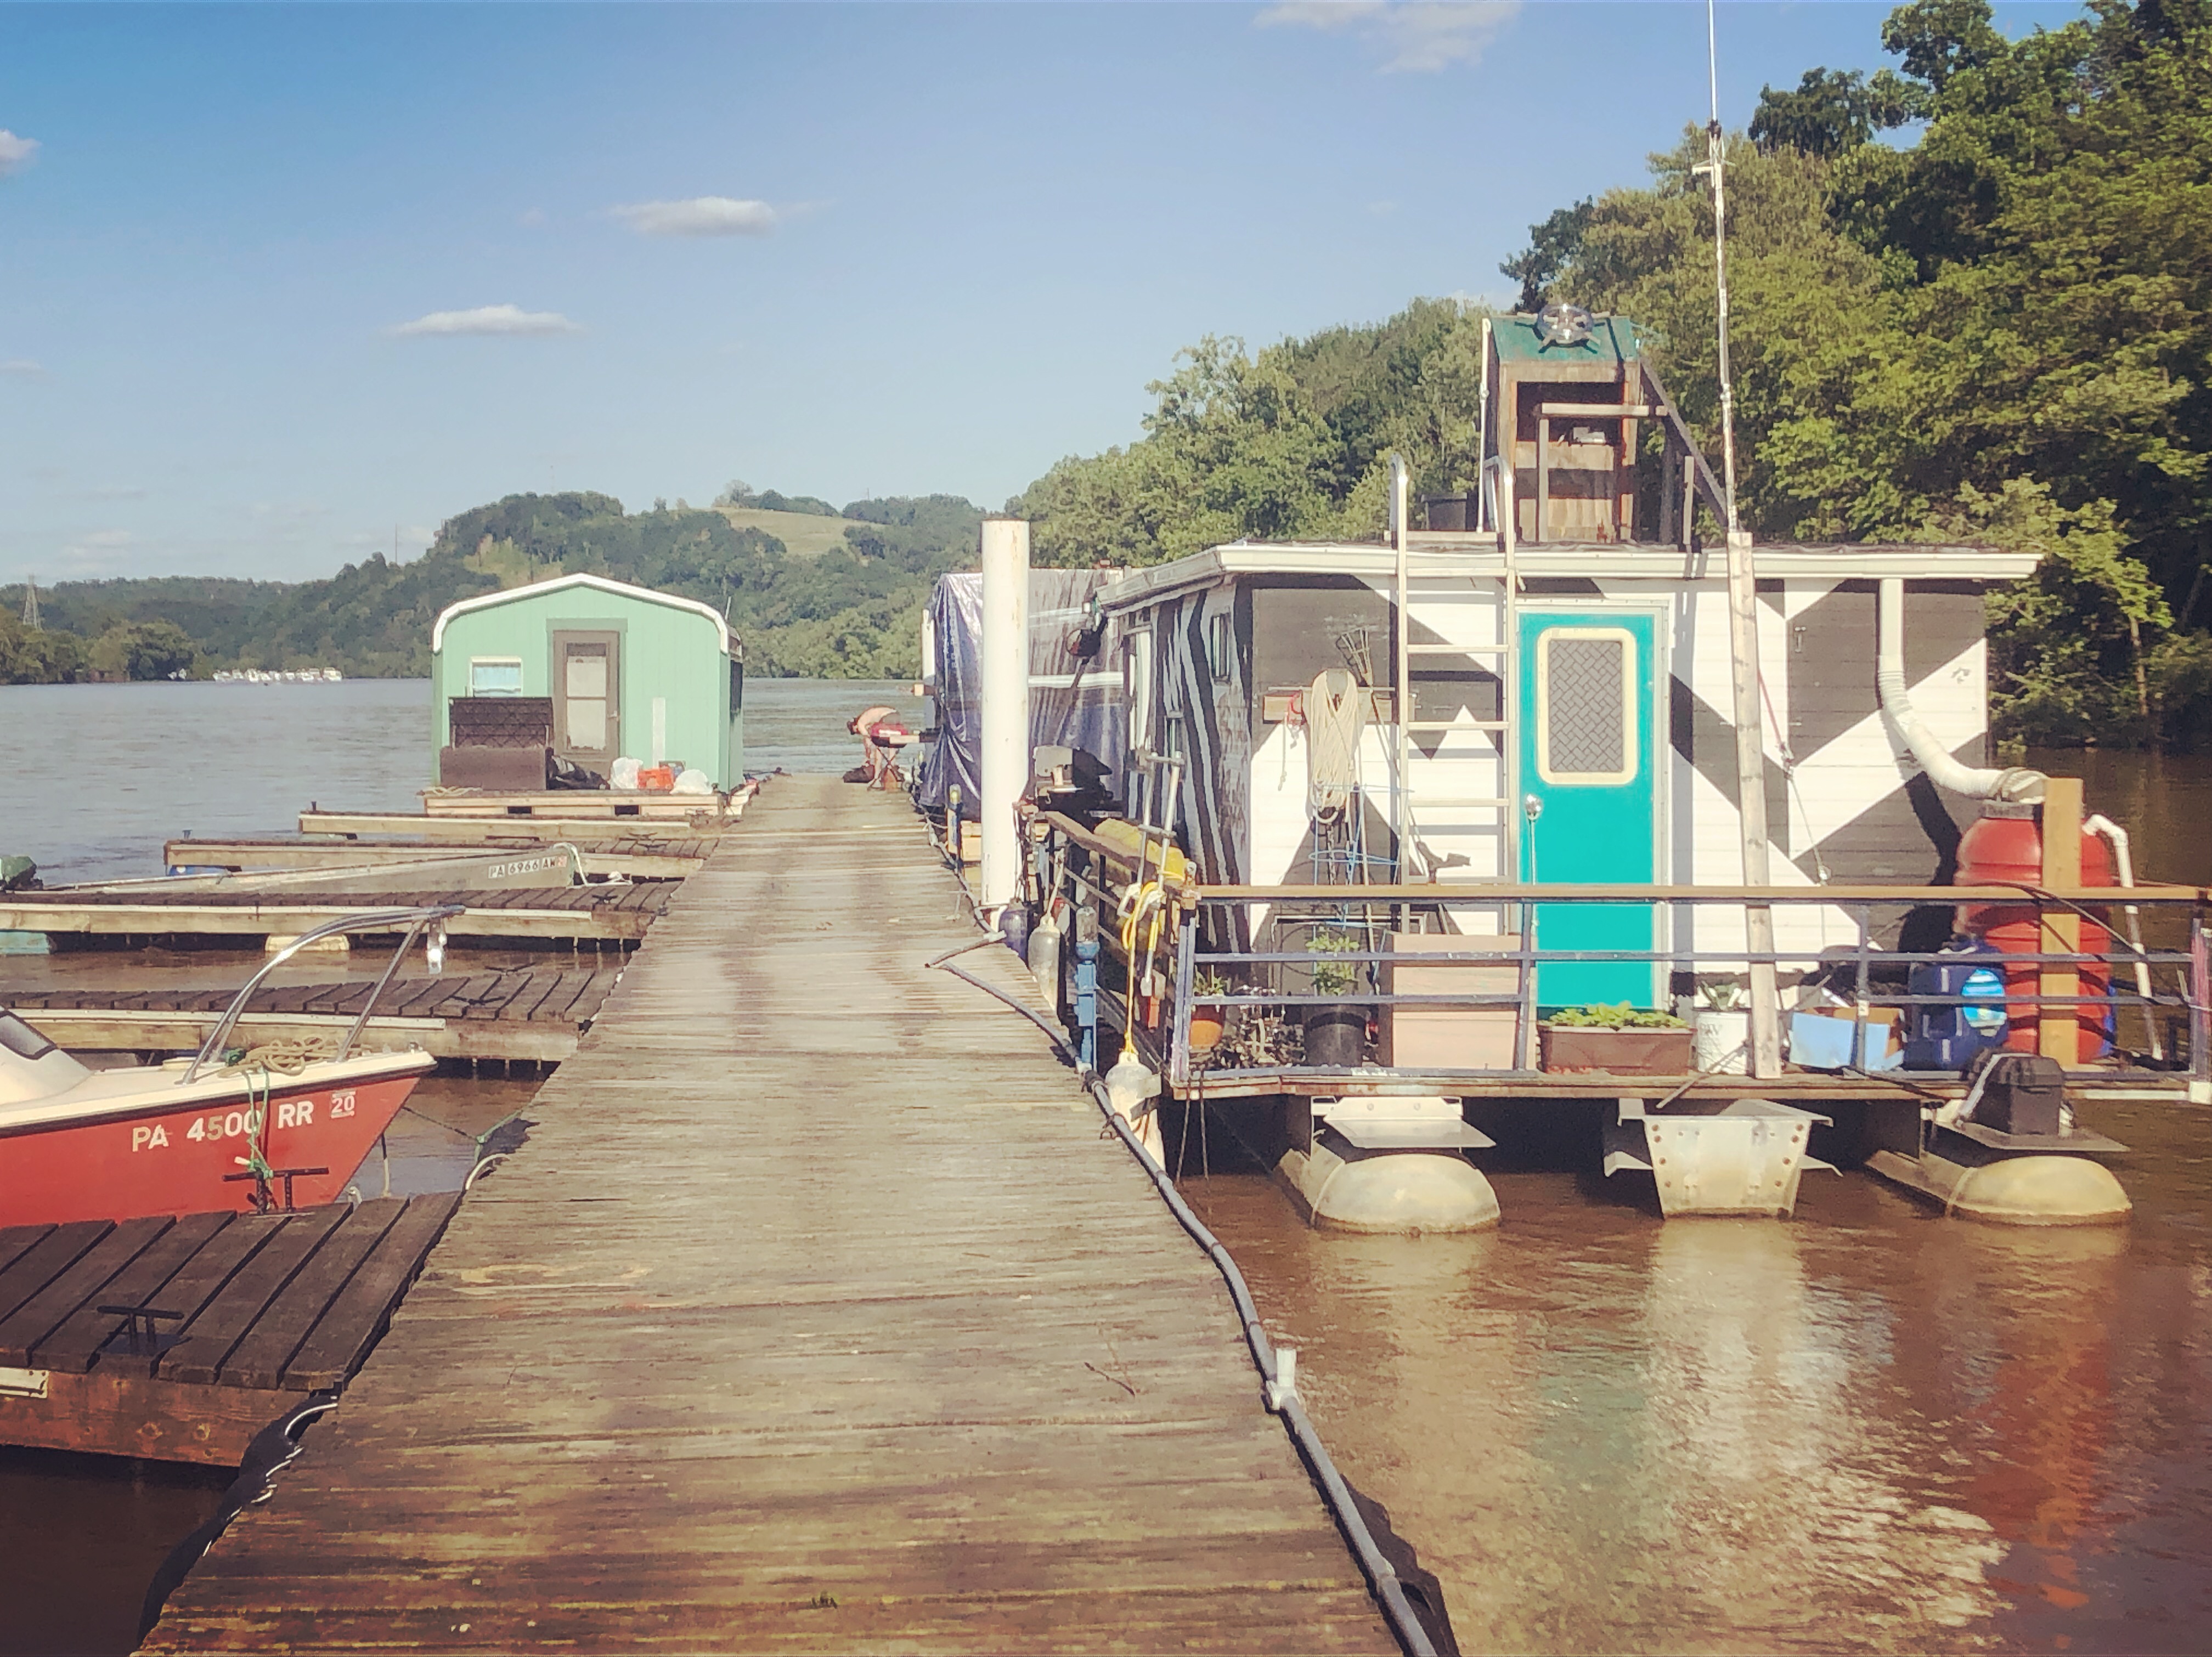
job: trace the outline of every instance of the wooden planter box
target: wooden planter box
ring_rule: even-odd
[[[1540,1066],[1544,1071],[1556,1073],[1601,1072],[1621,1075],[1685,1076],[1693,1071],[1693,1031],[1688,1028],[1614,1029],[1589,1027],[1560,1027],[1540,1025]]]

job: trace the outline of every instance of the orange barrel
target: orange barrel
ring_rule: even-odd
[[[1960,840],[1955,879],[1961,885],[2016,882],[2038,886],[2043,883],[2043,852],[2039,807],[1990,801]],[[1960,905],[1957,917],[1960,932],[2005,954],[2027,956],[2057,951],[2057,940],[2045,928],[2033,901]],[[2051,1008],[2051,1017],[2075,1021],[2079,1034],[2076,1063],[2094,1060],[2107,1050],[2109,1005],[2094,1001],[2074,1009]],[[2007,1047],[2031,1053],[2039,1050],[2040,1007],[2008,1000]],[[2114,880],[2108,847],[2100,837],[2083,832],[2078,859],[2079,885],[2111,886]],[[2102,908],[2089,908],[2081,924],[2081,954],[2109,954],[2112,943]],[[2041,968],[2028,962],[2004,968],[2006,988],[2012,995],[2037,995]],[[2079,994],[2100,998],[2110,996],[2110,964],[2100,961],[2079,968]]]

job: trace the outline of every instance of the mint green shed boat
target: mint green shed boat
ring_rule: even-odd
[[[708,773],[720,791],[743,782],[743,648],[720,613],[700,602],[586,574],[575,574],[463,600],[444,610],[434,624],[432,640],[433,745],[441,750],[483,728],[496,701],[537,701],[532,718],[550,722],[549,744],[556,757],[606,776],[619,756],[650,765],[673,761]]]

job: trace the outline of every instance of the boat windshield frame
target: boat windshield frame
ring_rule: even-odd
[[[255,992],[272,973],[301,950],[325,938],[358,932],[388,932],[404,928],[403,936],[331,1061],[342,1061],[349,1055],[409,950],[427,926],[465,912],[465,905],[445,904],[360,912],[329,921],[298,935],[271,955],[240,989],[175,1085],[190,1085],[206,1065],[223,1053],[226,1041]]]

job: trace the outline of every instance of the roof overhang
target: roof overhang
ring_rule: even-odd
[[[721,649],[726,654],[732,653],[732,640],[726,617],[700,601],[617,581],[589,573],[578,573],[483,594],[453,604],[441,613],[434,624],[431,645],[434,653],[441,650],[443,634],[449,622],[456,616],[526,597],[535,597],[568,589],[587,588],[618,596],[692,611],[708,619],[716,627]]]
[[[1241,541],[1130,573],[1103,591],[1100,602],[1109,610],[1127,610],[1237,577],[1348,575],[1386,586],[1394,580],[1397,557],[1391,547],[1373,543],[1262,543]],[[2023,579],[2036,568],[2037,556],[1963,545],[1775,543],[1758,544],[1753,552],[1761,579],[1958,580],[1993,585]],[[1726,549],[1715,546],[1693,553],[1667,543],[1522,543],[1516,549],[1515,566],[1521,577],[1582,578],[1613,582],[1720,583],[1726,580]],[[1416,534],[1411,539],[1418,574],[1504,574],[1504,560],[1495,537]]]

